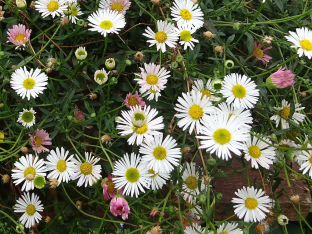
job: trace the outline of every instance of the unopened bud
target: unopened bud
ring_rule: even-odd
[[[279,216],[278,214],[277,220],[278,224],[282,225],[283,226],[287,225],[289,220],[284,214],[280,214]]]
[[[105,64],[105,65],[107,69],[112,70],[114,67],[115,69],[115,62],[114,58],[108,58],[110,59],[106,59]]]
[[[307,96],[306,92],[299,92],[299,95],[303,97],[306,97]]]
[[[50,223],[51,219],[49,216],[46,216],[45,221],[46,223]]]
[[[32,1],[29,6],[31,9],[35,9],[35,1]]]
[[[48,74],[51,73],[53,71],[52,68],[48,68],[44,71]]]

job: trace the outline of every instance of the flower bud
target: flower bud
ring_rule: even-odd
[[[50,186],[52,189],[53,189],[57,187],[59,183],[57,179],[51,179],[49,180]]]
[[[292,151],[288,151],[285,156],[287,157],[285,158],[291,161],[293,161],[295,156],[297,155]]]
[[[273,132],[270,136],[270,139],[273,141],[277,141],[277,137]]]
[[[279,224],[282,226],[284,226],[288,224],[289,219],[283,214],[279,214],[277,218],[278,225]]]
[[[187,154],[190,150],[190,147],[183,147],[182,152],[183,154]]]
[[[45,220],[44,221],[44,222],[49,223],[50,223],[51,219],[49,216],[46,216]]]
[[[131,66],[132,64],[131,60],[127,59],[125,62],[127,66]]]
[[[25,10],[27,6],[27,4],[25,0],[16,0],[16,3],[17,7],[21,10]]]
[[[294,204],[298,204],[300,202],[300,198],[299,195],[294,195],[290,197],[290,199]]]
[[[96,116],[96,113],[92,113],[91,116],[93,118],[97,117]]]
[[[225,65],[226,69],[230,69],[234,68],[234,62],[231,60],[226,60]]]
[[[105,65],[107,69],[112,70],[114,67],[115,69],[115,62],[114,58],[108,58],[110,59],[106,59],[105,64]]]
[[[112,70],[112,76],[118,76],[118,74],[119,74],[117,70]]]
[[[97,70],[94,75],[94,79],[96,83],[99,83],[97,84],[101,85],[107,82],[108,78],[108,74],[110,73],[108,73],[103,69],[99,70]]]
[[[25,154],[28,154],[29,153],[29,149],[26,147],[21,147],[21,151]]]
[[[81,27],[84,27],[85,25],[85,21],[83,19],[79,19],[77,22],[77,25]]]
[[[222,89],[223,85],[223,83],[221,79],[215,79],[212,81],[212,85],[213,89],[217,90],[215,91],[220,91]]]
[[[0,108],[3,108],[4,106],[4,104],[2,103],[0,103]]]
[[[207,164],[210,166],[214,166],[216,164],[216,160],[214,158],[210,157],[211,158],[207,159]]]
[[[174,69],[176,69],[178,66],[178,62],[175,61],[171,63],[171,67]]]
[[[75,51],[75,55],[77,59],[81,61],[85,60],[87,56],[87,52],[85,48],[86,47],[80,47]]]
[[[151,0],[152,3],[156,5],[158,5],[160,1],[161,0]]]
[[[60,20],[60,24],[63,26],[67,25],[69,22],[69,21],[68,17],[64,16],[66,17],[62,17]]]
[[[29,7],[34,10],[35,8],[35,1],[31,1],[30,6]]]
[[[111,137],[108,135],[103,135],[101,138],[101,142],[104,143],[108,144],[109,143],[111,142]]]
[[[205,204],[206,200],[206,195],[202,194],[199,196],[199,202],[203,204]]]
[[[233,29],[238,30],[240,29],[241,23],[237,22],[233,24]]]
[[[223,194],[221,193],[217,193],[216,196],[217,200],[221,200],[223,196]]]
[[[277,161],[276,161],[275,165],[279,168],[283,167],[284,163],[283,161],[279,160]]]

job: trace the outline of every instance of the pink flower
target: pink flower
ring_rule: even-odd
[[[161,213],[159,214],[165,215],[165,213],[164,213],[160,211],[159,211],[157,207],[153,207],[153,209],[151,211],[150,216],[154,216],[153,217],[157,214],[155,213]]]
[[[76,109],[74,112],[75,117],[77,122],[79,122],[84,121],[85,117],[82,111],[80,110],[79,109],[77,105],[75,105],[75,109]]]
[[[105,0],[100,2],[100,8],[108,9],[118,11],[118,13],[125,14],[126,12],[129,8],[131,4],[132,3],[128,0],[113,0],[109,1]]]
[[[49,134],[44,130],[37,129],[35,136],[34,136],[30,134],[29,135],[31,139],[31,141],[32,147],[35,152],[40,153],[43,151],[48,151],[50,150],[46,148],[42,145],[52,145],[51,140],[49,137]]]
[[[128,214],[130,214],[130,207],[129,207],[127,202],[124,198],[119,195],[118,195],[113,198],[112,199],[110,203],[110,211],[114,216],[121,215],[123,220],[129,219],[128,218]]]
[[[26,42],[28,42],[30,37],[31,31],[32,30],[28,29],[26,31],[25,25],[20,24],[18,25],[13,25],[13,28],[8,30],[7,34],[9,35],[8,40],[9,38],[9,41],[16,45],[17,45],[16,49],[20,47],[21,46],[25,46]]]
[[[269,55],[264,54],[264,52],[271,49],[273,47],[271,46],[266,48],[262,50],[263,45],[262,44],[255,41],[254,44],[254,50],[252,56],[253,56],[262,61],[264,64],[269,62],[272,58],[273,57],[267,56]]]
[[[267,87],[272,88],[285,88],[290,86],[294,84],[295,82],[294,77],[295,79],[295,75],[294,75],[291,70],[286,70],[285,71],[286,67],[279,67],[279,69],[274,73],[269,76],[266,81]]]
[[[192,226],[194,224],[198,224],[199,226],[200,222],[201,221],[198,221],[196,216],[190,211],[189,211],[185,213],[185,216],[182,216],[182,221],[183,227],[184,229],[189,226]],[[190,217],[193,219],[191,220],[186,217]]]
[[[146,102],[142,101],[142,97],[139,95],[137,91],[136,92],[133,96],[131,93],[127,94],[127,95],[124,101],[125,104],[128,108],[138,106],[144,107]]]
[[[110,174],[104,179],[103,188],[103,193],[105,201],[107,201],[111,198],[112,198],[117,194],[117,190],[113,181],[112,180],[113,176]],[[123,192],[123,189],[120,189],[119,192],[122,196]]]

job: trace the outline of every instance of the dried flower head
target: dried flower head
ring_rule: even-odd
[[[216,46],[214,49],[214,51],[220,54],[223,54],[223,47],[221,46]]]
[[[46,216],[45,220],[44,221],[44,222],[49,223],[50,223],[51,219],[49,216]]]
[[[89,96],[90,99],[93,100],[97,98],[97,94],[93,93],[90,93]]]
[[[208,38],[209,39],[214,38],[215,37],[215,33],[214,35],[211,31],[207,31],[203,33],[204,37]]]
[[[290,199],[294,204],[298,204],[300,201],[300,196],[298,195],[294,195],[290,197]]]
[[[30,5],[29,6],[30,8],[34,10],[35,8],[35,1],[31,1]]]
[[[137,52],[134,56],[134,59],[137,60],[138,60],[142,61],[144,57],[144,56],[143,52],[139,52],[141,51]]]
[[[29,154],[29,149],[26,147],[21,147],[21,151],[25,154]]]
[[[152,3],[158,5],[160,1],[161,0],[151,0]]]
[[[10,176],[7,174],[6,174],[2,176],[2,180],[3,184],[6,183],[8,183],[10,179]]]
[[[268,45],[272,44],[270,43],[275,39],[271,36],[269,36],[265,35],[263,39],[263,43]]]
[[[107,144],[109,144],[111,141],[111,137],[108,135],[103,135],[101,138],[101,142]]]
[[[58,180],[53,178],[54,179],[50,179],[49,181],[50,185],[50,187],[54,189],[55,188],[56,188],[59,183]]]
[[[63,26],[67,25],[69,22],[69,20],[67,16],[63,17],[60,19],[60,24]]]

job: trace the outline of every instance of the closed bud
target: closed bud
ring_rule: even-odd
[[[17,7],[21,10],[25,10],[27,6],[27,4],[25,0],[16,0],[16,3]]]
[[[104,143],[108,144],[109,143],[111,142],[111,137],[108,135],[103,135],[101,138],[101,142]]]
[[[53,71],[52,68],[48,68],[44,71],[48,74],[51,73]]]
[[[288,224],[289,219],[284,214],[280,214],[279,216],[278,214],[277,220],[278,224],[282,226],[284,226]]]
[[[178,66],[178,62],[175,61],[171,63],[171,67],[174,69],[176,69]]]
[[[4,104],[2,103],[0,103],[0,108],[3,108],[4,106]]]
[[[96,116],[96,113],[92,113],[91,116],[93,118],[97,117]]]
[[[223,194],[221,193],[217,193],[216,196],[217,200],[221,200],[223,196]]]
[[[286,154],[286,159],[291,160],[289,161],[293,161],[296,155],[293,151],[288,151]]]
[[[199,202],[203,204],[206,202],[206,195],[202,194],[199,196]]]
[[[276,161],[275,165],[279,168],[283,167],[284,163],[283,161],[279,160],[277,161]]]
[[[125,62],[127,66],[131,66],[132,64],[131,60],[127,59]]]
[[[183,61],[184,57],[181,55],[177,55],[175,60],[180,63]]]
[[[79,19],[77,22],[77,25],[81,27],[84,27],[85,25],[85,21],[83,19]]]
[[[303,97],[306,97],[307,96],[306,92],[299,92],[299,95]]]
[[[53,189],[57,187],[59,183],[57,179],[51,179],[49,180],[50,186],[52,189]]]
[[[46,223],[50,223],[51,219],[49,216],[46,216],[45,221]]]
[[[270,139],[273,141],[277,141],[277,137],[273,132],[270,136]]]
[[[216,160],[215,159],[211,157],[212,158],[207,159],[207,164],[210,166],[214,166],[216,164]]]
[[[183,147],[182,153],[185,154],[186,154],[190,151],[190,147]]]
[[[118,74],[119,74],[117,70],[113,70],[111,71],[112,73],[111,72],[112,76],[118,76]]]
[[[112,70],[114,67],[115,69],[115,62],[114,58],[108,58],[110,59],[106,59],[105,64],[105,65],[107,69]]]
[[[90,99],[93,100],[97,98],[97,94],[93,93],[90,93],[89,96]]]
[[[234,62],[231,60],[226,60],[225,65],[226,69],[230,69],[234,68]]]
[[[34,10],[35,8],[35,1],[31,1],[30,6],[29,7]]]
[[[233,24],[233,29],[238,30],[240,29],[241,23],[237,22]]]
[[[21,147],[21,151],[25,154],[28,154],[29,153],[29,149],[26,147]]]

